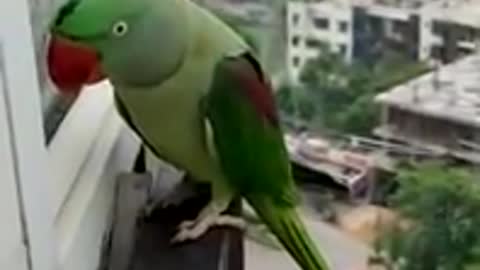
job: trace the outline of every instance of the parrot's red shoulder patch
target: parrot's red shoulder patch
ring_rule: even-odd
[[[238,81],[244,85],[237,89],[241,89],[248,99],[253,105],[255,109],[259,114],[267,119],[272,125],[277,126],[279,125],[279,119],[276,108],[275,100],[273,94],[272,87],[268,79],[264,75],[261,67],[255,58],[248,53],[236,58],[233,57],[231,66],[235,76],[237,76]]]

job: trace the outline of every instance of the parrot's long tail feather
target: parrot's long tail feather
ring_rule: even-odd
[[[303,223],[294,207],[276,207],[272,209],[272,203],[268,203],[266,199],[262,198],[247,198],[247,200],[252,206],[270,229],[303,270],[328,270],[329,267],[325,259],[321,254],[313,241],[310,237]]]

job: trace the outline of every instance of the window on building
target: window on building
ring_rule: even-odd
[[[472,27],[469,27],[468,33],[469,39],[469,40],[473,42],[474,41],[477,39],[478,39],[479,35],[479,30]]]
[[[292,59],[292,63],[294,67],[298,67],[300,64],[300,58],[298,56],[294,56]]]
[[[367,28],[369,29],[368,31],[372,33],[380,33],[384,31],[384,19],[380,17],[372,15],[367,18]]]
[[[459,58],[467,56],[475,52],[475,50],[474,49],[464,48],[458,48],[458,56],[456,57],[460,57]]]
[[[315,38],[308,38],[305,40],[305,44],[307,48],[315,49],[319,49],[324,48],[328,46],[328,43],[325,42]]]
[[[408,23],[400,20],[393,20],[392,23],[392,30],[394,33],[398,33],[401,34],[405,32],[408,28]]]
[[[295,13],[292,15],[292,23],[295,25],[297,25],[299,22],[300,17],[299,14]]]
[[[440,22],[435,21],[434,23],[433,21],[432,33],[438,36],[442,36],[444,33],[445,27],[444,29],[444,24]]]
[[[433,45],[431,48],[430,54],[431,58],[438,60],[442,59],[444,49],[441,46]]]
[[[344,21],[340,21],[339,24],[339,31],[343,33],[347,32],[348,30],[349,25],[348,22]]]
[[[300,41],[300,37],[298,36],[293,36],[292,39],[292,45],[296,47],[297,46],[299,45]]]
[[[318,17],[313,19],[313,23],[316,28],[323,29],[325,30],[329,28],[329,20],[326,18],[320,18]]]
[[[460,27],[457,29],[458,35],[458,37],[461,41],[472,42],[475,40],[476,32],[474,28],[472,27]]]
[[[346,55],[347,51],[347,46],[344,44],[339,44],[338,49],[339,47],[339,53],[344,56]]]

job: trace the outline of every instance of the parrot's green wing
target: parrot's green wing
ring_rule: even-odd
[[[205,107],[206,117],[212,129],[213,143],[221,166],[231,187],[245,197],[272,231],[304,270],[315,270],[328,269],[325,261],[316,248],[314,243],[309,236],[295,209],[297,195],[294,181],[291,172],[289,160],[278,118],[272,90],[257,61],[249,52],[238,56],[224,58],[216,66],[211,90],[206,98]]]
[[[218,64],[213,83],[213,88],[207,99],[207,114],[214,133],[214,142],[225,170],[229,172],[229,180],[236,190],[246,194],[256,194],[268,196],[277,203],[287,206],[294,206],[296,195],[290,171],[288,155],[283,141],[283,137],[275,107],[272,91],[266,91],[268,84],[255,60],[248,53],[237,58],[227,58]],[[259,182],[257,178],[263,178]]]

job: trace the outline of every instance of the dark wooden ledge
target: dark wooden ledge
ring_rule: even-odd
[[[176,232],[176,227],[182,220],[194,218],[210,198],[209,189],[198,185],[198,195],[184,202],[177,207],[159,208],[155,209],[149,217],[144,217],[142,211],[147,199],[147,191],[152,180],[150,174],[145,171],[143,150],[141,151],[134,167],[134,172],[121,174],[118,178],[117,191],[112,229],[102,264],[100,269],[107,270],[244,270],[243,232],[233,228],[213,228],[197,241],[188,242],[180,244],[171,244],[170,240]],[[230,207],[227,212],[237,215],[242,212],[240,200],[236,200]]]

